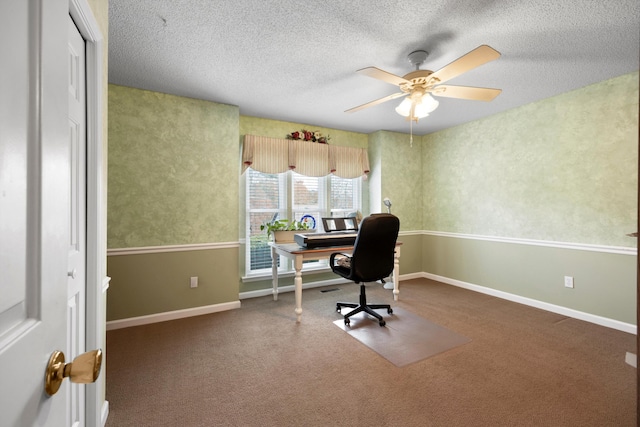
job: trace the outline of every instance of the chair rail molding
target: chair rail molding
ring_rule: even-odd
[[[589,244],[541,240],[480,235],[435,231],[424,230],[419,233],[425,235],[464,239],[489,241],[507,243],[548,247],[588,251],[637,256],[637,247],[612,246]]]
[[[131,255],[157,253],[163,253],[200,250],[223,249],[239,248],[240,244],[239,242],[219,242],[217,243],[205,243],[176,245],[152,246],[143,247],[119,248],[107,249],[107,255],[112,256]]]

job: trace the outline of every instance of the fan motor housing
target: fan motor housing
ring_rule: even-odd
[[[405,92],[411,92],[412,89],[417,86],[421,86],[426,89],[429,86],[431,86],[437,83],[436,81],[432,81],[429,78],[433,71],[429,70],[417,70],[406,74],[402,78],[411,82],[411,84],[407,84],[405,83],[400,85],[401,90]]]

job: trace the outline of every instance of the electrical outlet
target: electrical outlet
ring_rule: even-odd
[[[198,277],[196,276],[190,278],[190,287],[192,288],[196,288],[198,285]]]
[[[564,279],[564,286],[567,288],[574,288],[574,278],[570,276],[565,276]]]

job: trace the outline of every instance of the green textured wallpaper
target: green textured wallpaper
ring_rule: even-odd
[[[480,121],[470,123],[423,137],[424,192],[423,201],[423,225],[426,230],[592,244],[635,247],[636,241],[625,234],[636,231],[638,143],[638,76],[636,72],[504,112]]]
[[[119,86],[109,85],[109,167],[108,190],[108,248],[119,248],[237,241],[238,221],[238,183],[240,158],[238,147],[239,111],[238,107]]]
[[[367,148],[368,144],[368,138],[367,134],[353,132],[334,129],[305,124],[295,123],[261,118],[248,116],[240,116],[240,137],[248,134],[276,138],[286,138],[287,134],[297,130],[305,129],[319,132],[330,137],[329,144],[334,144],[340,146],[344,146],[362,148]]]
[[[379,196],[371,199],[371,212],[386,212],[386,206],[382,205],[382,200],[386,197],[392,201],[391,213],[399,217],[402,231],[422,230],[422,212],[421,214],[423,188],[422,167],[422,145],[419,137],[413,136],[414,144],[410,145],[410,135],[386,131],[379,131],[370,135],[370,148],[369,153],[375,163],[376,175],[372,177],[379,186],[379,190],[373,190],[372,193],[379,191]],[[374,170],[374,163],[370,167]]]
[[[382,195],[382,157],[384,138],[382,132],[375,132],[369,136],[369,144],[368,153],[371,171],[368,176],[369,192],[369,207],[368,211],[373,213],[382,212],[384,206],[382,203],[384,197]],[[386,196],[392,200],[391,196]]]

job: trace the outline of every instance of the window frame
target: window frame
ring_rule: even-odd
[[[294,218],[299,221],[303,215],[311,213],[315,217],[317,230],[322,231],[321,217],[334,216],[345,216],[350,212],[362,211],[363,196],[362,198],[363,182],[362,177],[354,178],[343,178],[332,175],[321,177],[309,177],[301,175],[306,179],[312,178],[318,181],[318,191],[317,210],[311,211],[316,206],[310,205],[295,206],[294,185],[297,173],[292,171],[281,173],[264,175],[275,175],[278,179],[278,208],[251,208],[251,176],[247,175],[245,182],[245,222],[244,226],[245,234],[245,260],[244,271],[245,277],[272,276],[272,266],[270,261],[268,266],[257,269],[251,269],[251,248],[252,244],[251,223],[252,213],[267,212],[278,212],[280,218]],[[335,179],[352,181],[353,185],[351,199],[353,208],[332,208],[331,203],[331,193],[332,183]],[[294,269],[291,260],[279,256],[278,274],[294,273]],[[305,269],[328,269],[327,260],[305,262]],[[245,174],[264,174],[249,168]],[[269,247],[269,259],[272,254]]]

